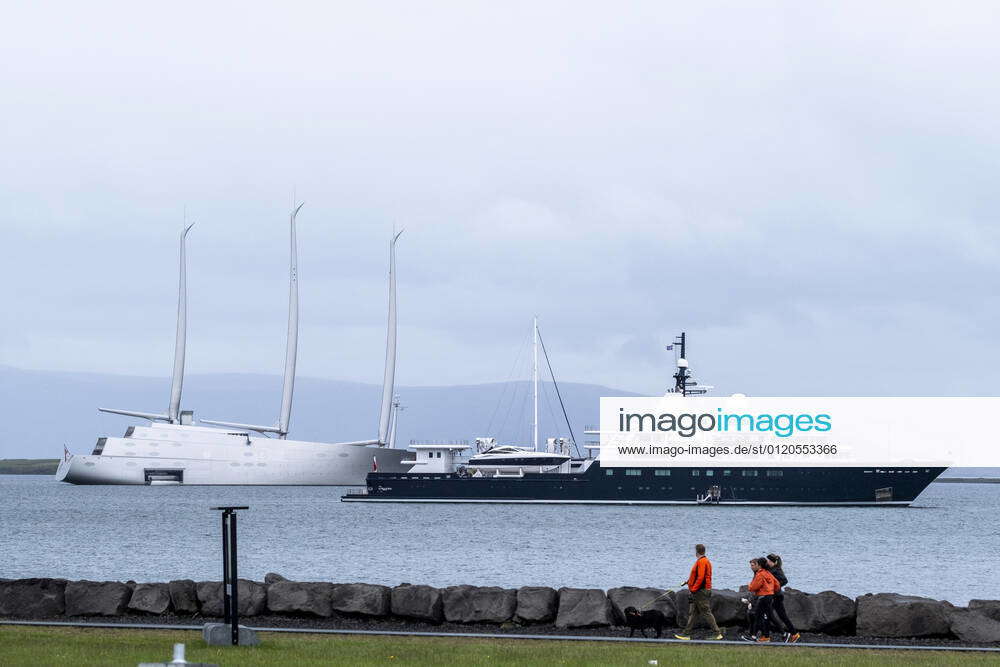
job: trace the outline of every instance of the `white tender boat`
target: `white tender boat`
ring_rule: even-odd
[[[557,452],[543,452],[515,446],[503,445],[491,447],[471,457],[467,463],[470,468],[508,472],[515,472],[520,469],[527,471],[536,472],[560,466],[571,459],[570,455]]]

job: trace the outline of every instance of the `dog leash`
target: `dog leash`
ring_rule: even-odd
[[[680,589],[669,589],[662,594],[653,599],[638,609],[638,611],[644,611],[650,608],[654,604],[661,599],[679,590]]]

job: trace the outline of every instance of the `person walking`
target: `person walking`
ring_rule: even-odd
[[[688,615],[685,627],[681,633],[674,636],[678,639],[685,640],[691,640],[691,632],[698,617],[705,617],[713,633],[712,639],[720,640],[724,638],[710,607],[712,580],[712,564],[706,556],[706,546],[698,543],[695,547],[696,560],[691,570],[688,580],[680,585],[689,589]]]
[[[766,556],[767,568],[780,585],[773,598],[773,607],[774,617],[778,618],[786,628],[784,642],[789,643],[799,642],[800,635],[789,618],[784,603],[784,588],[789,581],[783,571],[783,562],[780,555],[771,553]]]
[[[741,638],[747,641],[770,642],[770,618],[773,613],[773,601],[775,592],[779,587],[777,579],[766,569],[766,558],[754,558],[749,561],[754,576],[749,585],[749,591],[755,594],[756,598],[754,605],[754,623],[749,635],[742,635]]]

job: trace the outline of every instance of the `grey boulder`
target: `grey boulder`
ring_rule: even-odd
[[[264,578],[264,584],[268,585],[282,581],[287,581],[289,580],[279,574],[271,572],[273,573],[267,573]]]
[[[443,604],[441,591],[433,587],[424,585],[402,584],[391,589],[391,611],[393,615],[436,623],[440,623],[443,619]]]
[[[1000,621],[1000,600],[990,600],[974,599],[969,602],[968,608],[996,621]]]
[[[127,607],[132,595],[132,590],[127,584],[115,582],[75,581],[66,583],[65,593],[66,615],[71,616],[119,616],[123,614]]]
[[[503,623],[513,619],[517,605],[517,590],[497,587],[481,587],[462,585],[443,588],[442,597],[443,616],[448,622],[465,623]]]
[[[267,588],[259,583],[239,578],[237,585],[237,598],[238,612],[240,616],[255,616],[264,613],[267,608]],[[196,591],[202,615],[208,617],[224,617],[223,583],[219,582],[197,582]]]
[[[945,637],[951,634],[951,612],[953,608],[949,603],[922,597],[901,595],[889,593],[866,594],[857,599],[857,634],[862,636],[883,637]]]
[[[816,594],[809,594],[789,588],[784,590],[784,603],[790,619],[798,631],[815,632],[833,635],[854,635],[856,620],[856,605],[853,599],[832,591],[826,591]]]
[[[559,601],[555,626],[562,628],[580,628],[610,626],[614,622],[611,603],[602,589],[592,589],[560,588],[559,593]]]
[[[516,595],[516,605],[515,620],[520,623],[530,624],[535,623],[549,623],[555,618],[558,607],[558,594],[555,589],[548,587],[536,587],[530,586],[518,589]]]
[[[953,635],[962,641],[976,643],[989,643],[1000,642],[1000,622],[982,614],[976,610],[970,609],[951,609],[951,623],[950,628]]]
[[[328,583],[314,582],[300,582],[285,581],[274,583],[267,587],[267,608],[270,612],[321,617],[328,617],[332,615],[331,597],[333,585]]]
[[[331,605],[333,610],[340,613],[377,617],[387,616],[390,609],[390,589],[386,586],[358,583],[349,584],[334,584],[331,593]]]
[[[608,598],[611,602],[616,624],[620,625],[624,624],[624,610],[628,607],[633,607],[640,611],[652,610],[660,611],[664,616],[668,625],[673,625],[676,621],[676,612],[671,593],[662,589],[633,587],[619,587],[610,589],[607,593]]]
[[[32,618],[44,618],[62,616],[65,611],[65,589],[67,584],[65,580],[46,578],[28,578],[30,579],[6,580],[0,583],[0,616],[14,616]]]
[[[746,593],[725,589],[711,589],[710,608],[719,626],[741,626],[746,624],[746,606],[740,599],[747,597]],[[676,622],[679,627],[684,627],[687,622],[690,597],[690,593],[686,587],[675,592],[673,600],[676,611]],[[695,628],[705,624],[704,620],[699,620]]]
[[[158,615],[167,612],[170,608],[171,602],[168,584],[160,583],[147,583],[145,584],[137,584],[132,593],[127,609],[131,611]]]
[[[179,614],[189,614],[193,615],[199,613],[199,608],[196,584],[193,580],[175,580],[167,583],[172,609]]]

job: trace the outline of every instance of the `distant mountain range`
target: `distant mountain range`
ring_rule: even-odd
[[[169,379],[104,374],[36,371],[0,366],[0,458],[50,458],[62,455],[63,444],[75,453],[90,453],[98,437],[121,435],[127,426],[142,421],[97,412],[98,406],[150,412],[165,412],[169,391]],[[397,387],[403,409],[398,420],[397,446],[405,447],[412,440],[470,440],[479,436],[495,436],[505,443],[525,444],[530,441],[531,401],[530,382],[518,382],[436,387]],[[296,439],[329,442],[376,438],[381,389],[379,385],[307,378],[297,379],[290,435]],[[277,376],[242,374],[189,375],[185,380],[183,408],[195,410],[195,417],[258,424],[274,424],[280,402],[281,378]],[[597,438],[583,436],[584,425],[598,423],[600,396],[633,396],[638,394],[597,385],[561,382],[559,386],[578,444]],[[542,383],[539,401],[539,437],[564,436],[568,433],[552,383]]]

